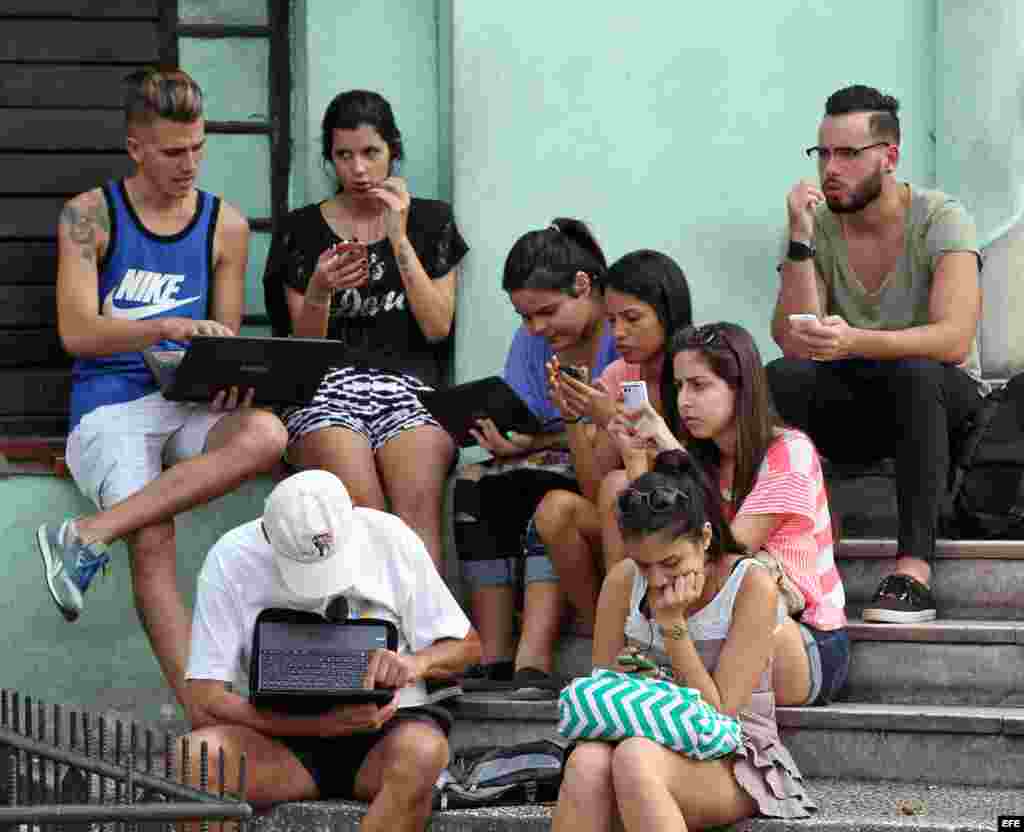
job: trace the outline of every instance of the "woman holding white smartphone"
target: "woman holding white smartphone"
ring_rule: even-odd
[[[557,357],[550,362],[548,376],[552,398],[565,421],[581,494],[557,489],[545,495],[534,517],[535,526],[559,577],[560,584],[576,610],[580,632],[592,632],[600,584],[608,563],[603,554],[602,526],[606,512],[600,511],[602,479],[611,471],[622,467],[623,461],[616,442],[605,431],[621,402],[624,390],[642,383],[651,407],[664,414],[669,424],[678,424],[670,365],[665,356],[672,333],[692,323],[692,305],[688,283],[682,270],[670,256],[651,250],[640,250],[625,255],[610,267],[604,281],[604,297],[609,321],[621,359],[608,366],[592,387],[563,374]]]
[[[673,430],[656,410],[646,406],[630,414],[620,413],[608,428],[626,459],[626,471],[610,476],[618,490],[649,469],[650,453],[686,448],[717,481],[734,539],[771,569],[790,614],[776,634],[773,685],[777,701],[784,705],[828,704],[842,688],[847,677],[850,657],[843,582],[834,562],[831,520],[820,459],[812,442],[803,432],[784,426],[774,412],[761,357],[751,335],[739,325],[723,322],[688,328],[676,334],[669,349],[680,415],[679,427]]]

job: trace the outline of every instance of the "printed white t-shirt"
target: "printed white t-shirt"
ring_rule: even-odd
[[[415,653],[444,638],[463,639],[471,628],[470,622],[438,573],[421,539],[399,517],[372,509],[355,508],[356,515],[366,526],[370,544],[360,556],[358,575],[353,586],[339,593],[312,600],[294,595],[284,583],[258,519],[227,532],[209,551],[199,576],[186,678],[232,682],[238,691],[246,689],[254,622],[260,611],[274,606],[322,613],[337,594],[343,595],[349,603],[349,618],[378,617],[393,622],[398,630],[398,654]],[[428,701],[422,680],[400,691],[399,707],[410,707]]]

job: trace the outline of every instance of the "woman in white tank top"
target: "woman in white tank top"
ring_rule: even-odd
[[[631,482],[618,498],[618,517],[628,557],[609,572],[600,593],[594,639],[593,665],[618,669],[617,657],[629,646],[640,647],[679,685],[696,689],[710,706],[740,719],[743,736],[742,748],[727,758],[698,761],[644,738],[632,738],[616,744],[594,741],[579,744],[568,759],[553,826],[554,832],[605,832],[617,814],[627,832],[672,832],[728,824],[758,814],[784,818],[807,817],[817,808],[804,789],[796,765],[778,738],[772,689],[771,664],[774,632],[787,617],[774,580],[757,561],[744,557],[722,515],[720,498],[698,465],[682,450],[658,454],[652,471]]]

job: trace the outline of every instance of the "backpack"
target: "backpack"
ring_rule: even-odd
[[[456,752],[448,766],[441,774],[433,789],[433,809],[440,810],[556,802],[562,779],[565,754],[561,746],[547,739],[506,746],[488,746],[471,748]]]
[[[961,454],[952,490],[952,529],[957,537],[979,539],[1024,539],[1024,373],[1013,376],[1006,385],[987,396]]]

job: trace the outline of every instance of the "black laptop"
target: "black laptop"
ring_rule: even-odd
[[[317,338],[233,336],[195,336],[184,350],[151,349],[143,351],[143,356],[164,396],[169,400],[210,402],[219,391],[235,386],[241,395],[249,388],[255,388],[254,404],[303,404],[310,401],[326,372],[332,367],[364,364],[367,358],[338,341]]]
[[[531,434],[542,433],[543,424],[505,380],[497,376],[493,376],[440,390],[426,391],[415,391],[423,404],[460,447],[475,446],[476,441],[469,432],[480,418],[490,418],[500,430]]]
[[[330,621],[316,613],[278,608],[261,611],[255,622],[250,663],[250,700],[256,706],[289,713],[319,713],[339,704],[372,703],[383,705],[391,700],[395,692],[391,689],[367,689],[363,687],[372,651],[379,649],[397,650],[398,631],[393,623],[382,619],[349,619]]]

